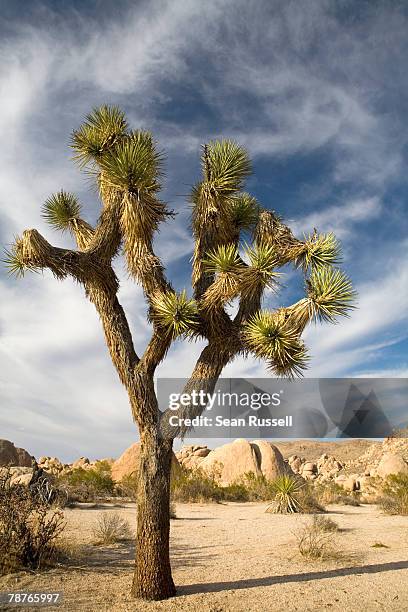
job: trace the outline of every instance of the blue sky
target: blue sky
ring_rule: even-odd
[[[188,229],[187,191],[199,176],[199,145],[215,137],[232,137],[248,148],[255,170],[246,187],[267,207],[278,210],[300,235],[310,230],[335,231],[344,245],[344,266],[359,291],[359,308],[349,320],[335,326],[309,328],[305,336],[312,358],[309,376],[407,376],[408,370],[407,154],[408,52],[408,14],[406,2],[296,1],[162,1],[140,2],[72,1],[24,2],[2,1],[0,8],[0,139],[0,243],[6,245],[25,228],[35,227],[56,245],[70,245],[69,239],[57,235],[43,224],[39,210],[45,198],[62,187],[77,194],[85,206],[87,219],[94,223],[100,207],[86,180],[70,160],[69,134],[92,107],[108,102],[124,107],[133,126],[152,130],[167,156],[163,196],[178,213],[176,220],[160,231],[156,248],[166,261],[168,273],[177,287],[187,286],[192,243]],[[50,274],[26,276],[21,282],[9,279],[2,269],[0,319],[1,437],[10,439],[37,454],[55,454],[68,459],[85,453],[91,456],[117,455],[136,438],[125,394],[110,363],[95,311],[72,282],[57,283]],[[115,264],[122,282],[120,298],[128,313],[139,353],[149,338],[142,292],[127,279],[120,260]],[[187,376],[201,345],[175,344],[158,374],[164,376]],[[301,277],[289,270],[280,296],[268,296],[267,305],[287,304],[301,296]],[[267,374],[261,363],[238,359],[225,369],[224,376],[262,376]]]

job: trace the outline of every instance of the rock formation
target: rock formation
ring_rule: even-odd
[[[13,443],[7,440],[0,440],[0,466],[6,466],[10,465],[14,466],[29,467],[31,466],[32,457],[26,450],[21,448],[15,447]]]
[[[183,467],[190,469],[200,469],[217,479],[223,485],[227,485],[242,479],[245,474],[251,473],[257,476],[263,475],[270,480],[290,470],[277,447],[263,440],[256,440],[251,443],[244,439],[239,439],[212,450],[205,446],[186,446],[175,455]]]
[[[139,463],[140,445],[139,443],[135,443],[126,450],[124,452],[112,465],[111,470],[113,481],[120,482],[124,477],[133,475],[137,471]],[[172,463],[172,470],[179,470],[180,466],[173,452]]]

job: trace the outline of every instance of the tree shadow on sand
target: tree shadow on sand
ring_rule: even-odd
[[[84,546],[81,551],[81,560],[80,565],[76,563],[67,564],[66,569],[80,569],[85,572],[113,573],[132,570],[135,559],[135,545],[134,540],[124,540],[116,544],[107,546],[91,545]],[[216,556],[209,551],[214,547],[210,546],[193,547],[179,544],[171,547],[172,568],[182,567],[184,568],[205,566]]]
[[[226,590],[234,590],[270,586],[277,584],[304,582],[330,578],[367,574],[372,574],[390,571],[408,569],[408,560],[394,562],[361,566],[346,567],[324,571],[319,571],[282,575],[264,577],[225,582],[202,583],[180,586],[178,589],[178,595],[189,595],[199,593],[203,593],[218,592]]]

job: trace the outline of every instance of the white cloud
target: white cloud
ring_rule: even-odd
[[[1,204],[2,234],[9,239],[26,227],[36,227],[54,243],[67,244],[66,240],[54,237],[41,220],[39,207],[48,194],[62,187],[79,193],[89,205],[89,220],[96,220],[98,205],[86,191],[87,184],[70,162],[67,145],[70,131],[91,106],[108,101],[124,105],[133,124],[151,128],[172,157],[170,183],[175,195],[189,191],[185,183],[194,182],[200,143],[216,134],[234,137],[249,147],[251,154],[286,159],[292,154],[305,155],[325,147],[333,165],[326,183],[352,182],[345,205],[335,205],[295,220],[300,233],[316,226],[321,231],[333,230],[343,238],[384,212],[382,198],[387,184],[398,174],[406,139],[404,114],[382,112],[379,95],[391,95],[390,80],[398,65],[394,57],[406,35],[406,19],[384,9],[373,12],[358,37],[353,25],[346,29],[334,17],[329,2],[316,2],[306,10],[296,8],[297,3],[198,2],[185,1],[130,3],[126,18],[100,23],[92,18],[70,15],[59,29],[45,22],[34,27],[15,24],[15,35],[2,38],[0,49]],[[135,436],[126,397],[110,362],[96,313],[73,282],[58,283],[49,275],[28,277],[19,283],[2,280],[1,333],[2,434],[39,452],[59,452],[69,459],[91,447],[95,455],[118,454]],[[383,339],[406,321],[408,285],[407,269],[400,263],[375,259],[377,281],[359,283],[360,305],[350,320],[336,327],[311,330],[307,336],[314,356],[311,374],[335,375],[351,369],[370,371]],[[129,315],[139,354],[149,335],[142,292],[126,276],[121,263],[117,264],[121,280],[120,298]],[[158,236],[157,247],[166,262],[175,263],[192,251],[186,209]],[[188,374],[202,344],[176,344],[159,371],[163,377]],[[226,376],[266,376],[264,364],[239,358],[224,371]],[[178,104],[190,96],[191,118],[177,117]],[[376,38],[383,40],[374,57],[369,47]],[[167,119],[162,110],[170,106],[175,118]]]
[[[368,198],[360,198],[352,200],[343,204],[330,206],[322,210],[311,213],[301,218],[289,223],[295,234],[301,236],[303,233],[312,232],[315,227],[319,232],[334,232],[338,238],[343,238],[348,236],[352,229],[357,229],[354,225],[370,220],[378,218],[382,211],[382,204],[379,197],[370,197]]]

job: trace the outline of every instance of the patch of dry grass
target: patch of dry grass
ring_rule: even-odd
[[[342,553],[339,551],[335,537],[335,533],[338,529],[336,523],[324,517],[314,515],[311,521],[304,524],[296,533],[298,548],[300,555],[307,560],[316,561],[324,561],[337,560],[343,557]]]
[[[128,540],[133,536],[130,527],[129,522],[117,512],[101,512],[98,517],[92,531],[95,540],[95,544],[103,544],[107,545],[116,543],[123,540]]]

